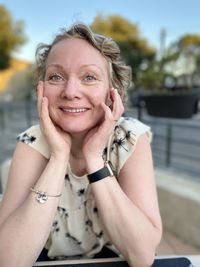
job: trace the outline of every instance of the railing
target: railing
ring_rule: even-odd
[[[186,172],[199,178],[200,178],[200,118],[186,120],[168,119],[151,118],[150,116],[143,116],[143,122],[151,126],[153,134],[152,148],[155,166],[170,168],[181,171]]]
[[[200,178],[200,118],[198,114],[192,119],[184,119],[180,120],[176,119],[162,119],[149,116],[144,112],[143,112],[141,120],[152,127],[153,137],[152,147],[155,166],[167,168],[174,168],[172,169],[183,171]],[[0,103],[0,163],[12,155],[15,145],[17,135],[28,127],[38,122],[36,108],[36,104],[33,102],[17,102],[15,103]],[[126,114],[138,118],[137,110],[130,109]]]
[[[36,104],[33,102],[28,101],[26,102],[16,102],[4,103],[0,103],[0,164],[5,160],[10,157],[12,156],[14,148],[15,148],[16,140],[17,135],[33,124],[34,124],[39,120],[37,119]]]

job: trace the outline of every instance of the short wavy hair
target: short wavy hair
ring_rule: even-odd
[[[126,65],[121,59],[120,53],[120,49],[116,42],[112,38],[106,37],[102,35],[94,33],[92,31],[88,26],[82,23],[76,23],[69,29],[61,29],[61,32],[56,36],[51,44],[39,44],[36,50],[36,70],[37,80],[44,80],[46,69],[46,62],[49,54],[53,46],[60,41],[70,38],[78,38],[86,40],[90,44],[95,48],[104,56],[108,63],[111,86],[117,89],[123,101],[125,100],[126,92],[131,82],[131,67]]]

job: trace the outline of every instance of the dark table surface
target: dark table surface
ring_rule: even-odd
[[[56,261],[42,262],[38,262],[33,266],[60,267],[128,267],[128,264],[124,261],[118,258],[111,258],[113,259],[109,259],[81,260],[74,260]],[[200,262],[200,255],[196,256],[183,256],[161,257],[155,258],[155,260],[152,266],[153,267],[196,267],[200,266],[200,265],[195,265]]]

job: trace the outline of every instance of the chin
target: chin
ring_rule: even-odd
[[[88,126],[88,127],[85,125],[83,126],[79,124],[79,125],[76,124],[72,125],[66,124],[68,125],[64,124],[59,124],[59,127],[64,131],[70,134],[76,134],[88,132],[90,129],[94,127],[95,126]]]
[[[56,125],[61,128],[64,132],[69,132],[67,133],[73,134],[84,133],[89,131],[93,128],[95,127],[101,122],[102,118],[95,118],[95,120],[91,118],[86,120],[82,119],[81,120],[71,119],[62,120],[58,118],[57,118],[53,120],[55,125]]]

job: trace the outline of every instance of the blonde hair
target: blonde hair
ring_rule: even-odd
[[[84,24],[80,23],[75,23],[69,30],[65,29],[62,29],[60,34],[56,35],[56,36],[51,44],[39,44],[36,50],[36,64],[37,80],[44,80],[46,69],[46,64],[47,58],[53,46],[58,43],[58,42],[72,37],[77,38],[84,39],[95,48],[104,56],[108,63],[110,80],[111,80],[111,86],[117,89],[123,101],[125,99],[126,91],[130,85],[131,79],[131,68],[123,63],[120,56],[120,50],[118,45],[112,39],[99,34],[93,33],[89,27]]]

